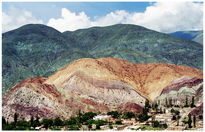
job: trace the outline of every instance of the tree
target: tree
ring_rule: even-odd
[[[158,100],[158,106],[160,106],[160,100]]]
[[[14,115],[14,120],[15,126],[17,124],[18,120],[18,114],[16,112]]]
[[[66,125],[78,124],[79,123],[78,119],[74,117],[70,117],[70,118],[66,123]]]
[[[112,129],[113,129],[113,127],[112,123],[109,123],[109,128]]]
[[[5,119],[2,115],[2,125],[6,125],[7,124]]]
[[[107,115],[110,115],[114,118],[119,118],[121,114],[117,111],[110,111],[112,112],[108,112]]]
[[[48,129],[49,126],[50,128],[53,124],[53,120],[49,119],[44,119],[43,118],[42,123],[44,126],[44,128]]]
[[[86,113],[81,116],[82,120],[82,122],[86,122],[88,120],[93,119],[93,116],[94,118],[97,114],[92,112],[88,112]]]
[[[189,114],[188,117],[188,124],[189,128],[192,128],[192,124],[191,126],[192,122],[191,114]]]
[[[122,121],[121,120],[117,120],[116,123],[117,125],[121,125],[122,123]]]
[[[176,112],[175,111],[172,107],[171,112],[172,113]]]
[[[168,106],[168,101],[166,97],[165,104],[167,108]]]
[[[193,121],[193,126],[196,127],[196,116],[194,114]]]
[[[30,126],[33,127],[34,123],[34,117],[32,116],[30,120]]]
[[[175,118],[177,118],[177,126],[179,126],[179,122],[180,116],[179,115]]]
[[[172,107],[172,98],[170,98],[169,101],[169,106]]]
[[[36,118],[36,120],[34,120],[33,126],[34,128],[41,125],[39,119],[38,115]]]
[[[78,115],[77,113],[78,117],[80,117],[84,114],[81,113],[81,110],[78,110]]]
[[[135,114],[132,112],[125,112],[123,115],[124,119],[129,119],[135,117]]]
[[[4,125],[2,125],[2,130],[14,130],[16,126],[15,127],[14,121],[13,123]]]
[[[149,100],[146,100],[145,105],[143,109],[143,113],[137,117],[140,119],[138,120],[142,122],[148,120],[149,118],[148,114],[150,106],[149,104]]]
[[[17,126],[21,126],[21,127],[23,130],[30,127],[30,126],[29,122],[28,122],[24,120],[21,120],[17,122]]]
[[[165,122],[163,125],[162,123],[162,127],[166,129],[168,126]]]
[[[146,99],[145,104],[145,108],[148,108],[149,110],[150,106],[149,101],[150,100]]]
[[[53,125],[58,126],[62,126],[63,124],[63,122],[58,116],[54,121]]]
[[[163,113],[162,108],[160,108],[159,113],[162,114]]]
[[[176,110],[175,111],[172,107],[171,112],[172,113],[176,114],[174,115],[179,115],[180,113],[180,111]]]
[[[139,121],[143,122],[144,121],[148,120],[149,118],[148,114],[149,110],[149,104],[148,99],[145,103],[145,105],[143,109],[143,113],[138,116]]]
[[[159,127],[160,124],[159,121],[152,121],[153,127]]]
[[[96,129],[100,129],[100,126],[102,126],[106,124],[107,124],[107,122],[103,120],[98,120],[94,123],[96,124]]]
[[[195,103],[194,105],[195,99],[193,95],[192,99],[191,106],[190,104],[191,108],[195,107]]]
[[[96,124],[96,121],[92,119],[91,119],[87,121],[86,120],[85,125],[88,125],[88,128],[92,129],[90,128],[92,128],[92,124]]]
[[[199,115],[199,119],[203,119],[203,115]]]
[[[176,120],[176,115],[173,115],[172,120]]]
[[[186,95],[185,106],[183,107],[188,107],[188,97]]]
[[[152,109],[157,111],[158,109],[158,105],[159,104],[155,103],[152,105]]]

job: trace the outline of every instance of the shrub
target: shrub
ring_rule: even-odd
[[[176,120],[176,116],[174,115],[173,114],[172,120]]]
[[[69,126],[69,130],[79,130],[79,125],[78,125],[73,124]]]
[[[92,112],[88,112],[86,113],[81,116],[82,122],[84,122],[91,119],[94,119],[92,118],[98,114]]]
[[[13,130],[15,128],[15,124],[13,123],[9,124],[2,124],[2,130]]]
[[[63,122],[58,116],[54,121],[53,125],[58,126],[63,126]]]
[[[199,119],[203,119],[203,115],[199,115]]]
[[[159,124],[159,126],[157,127],[161,128],[165,128],[165,129],[169,126],[165,123],[163,124]]]
[[[171,112],[172,113],[176,114],[174,115],[179,115],[181,113],[177,110],[174,110],[172,107]]]
[[[26,121],[22,120],[17,122],[17,126],[28,127],[30,127],[30,123]]]
[[[121,120],[117,120],[116,123],[117,125],[121,125],[122,123],[122,121]]]
[[[29,130],[29,127],[19,126],[17,126],[17,127],[12,130]]]
[[[153,127],[159,127],[160,124],[159,121],[152,121]]]
[[[79,118],[75,117],[71,117],[67,122],[66,120],[66,125],[71,125],[74,124],[72,125],[79,124]]]
[[[111,123],[109,125],[110,130],[111,129],[113,129],[113,127]]]
[[[34,120],[33,125],[33,127],[36,127],[41,125],[39,121],[39,117],[36,117],[36,120]]]
[[[44,119],[43,118],[42,123],[44,126],[44,128],[48,129],[49,126],[50,128],[53,124],[53,120],[49,119]]]
[[[146,114],[142,114],[138,116],[138,120],[141,122],[145,121],[149,119],[149,116]]]
[[[124,120],[125,119],[129,119],[135,117],[135,114],[132,112],[125,112],[123,115]]]
[[[85,125],[97,124],[96,123],[96,121],[92,119],[88,120],[86,123],[85,121]]]
[[[121,114],[122,113],[120,113],[117,111],[110,111],[112,112],[108,112],[107,115],[110,115],[114,118],[119,118]]]

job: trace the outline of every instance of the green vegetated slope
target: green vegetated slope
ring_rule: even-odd
[[[147,29],[143,27],[134,25],[120,24],[104,27],[94,27],[86,29],[83,29],[72,32],[68,31],[68,32],[61,33],[50,27],[43,25],[39,25],[29,24],[12,31],[2,34],[2,53],[3,55],[2,59],[3,91],[3,96],[12,86],[25,79],[31,77],[41,76],[46,77],[54,73],[58,69],[77,59],[87,57],[91,58],[110,57],[122,58],[134,63],[139,63],[162,62],[181,65],[185,65],[201,69],[203,64],[203,48],[201,44],[190,41],[169,36],[169,35]]]
[[[77,42],[77,47],[88,51],[92,55],[97,58],[102,57],[106,57],[110,56],[129,60],[130,62],[139,63],[163,62],[181,65],[185,65],[197,68],[202,70],[202,59],[203,47],[198,43],[182,39],[179,39],[175,37],[172,37],[166,34],[161,33],[138,26],[134,25],[125,25],[119,24],[115,25],[106,27],[95,27],[87,29],[78,30],[74,32],[64,32],[63,34],[69,39],[73,39],[73,41]]]
[[[30,24],[9,32],[3,34],[2,39],[2,66],[3,84],[2,82],[3,95],[12,87],[19,82],[28,78],[33,77],[41,76],[46,77],[54,73],[58,69],[64,66],[70,62],[77,59],[84,57],[93,57],[79,49],[72,49],[72,41],[66,40],[62,34],[53,28],[42,25],[36,25]]]

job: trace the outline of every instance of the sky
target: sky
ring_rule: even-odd
[[[195,30],[203,30],[203,2],[193,2],[189,1],[177,2],[166,2],[160,1],[162,2],[2,2],[2,31],[5,32],[15,29],[26,24],[44,24],[53,27],[61,32],[68,31],[74,31],[80,29],[87,28],[95,26],[107,26],[121,23],[124,24],[133,24],[143,26],[150,29],[166,33],[178,31]]]

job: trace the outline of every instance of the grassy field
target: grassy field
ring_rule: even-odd
[[[144,125],[139,129],[144,130],[164,130],[164,128],[158,128],[160,127],[153,128],[152,126]]]

